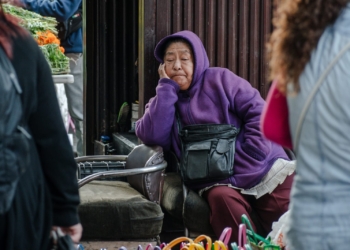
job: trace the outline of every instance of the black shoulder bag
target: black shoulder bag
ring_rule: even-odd
[[[65,41],[71,34],[75,32],[82,27],[83,21],[82,10],[82,6],[80,6],[78,10],[74,13],[72,17],[71,17],[67,20],[63,22],[58,22],[57,27],[56,27],[58,31],[58,37],[60,40],[61,41]]]
[[[52,230],[51,233],[51,243],[50,250],[76,250],[76,249],[70,235],[66,234],[65,235],[59,227],[57,228]]]
[[[181,148],[180,171],[183,180],[185,184],[197,184],[222,180],[232,176],[234,172],[234,166],[235,144],[237,135],[240,131],[235,126],[228,124],[209,124],[189,125],[181,128],[181,123],[178,112],[176,113],[179,134],[181,141]]]

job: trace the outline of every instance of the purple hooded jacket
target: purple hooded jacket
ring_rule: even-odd
[[[222,123],[235,125],[240,131],[236,141],[236,150],[234,162],[234,174],[228,179],[219,183],[229,183],[234,186],[247,189],[252,187],[259,183],[263,177],[269,170],[277,158],[289,159],[282,147],[265,139],[260,131],[260,117],[265,102],[256,89],[251,86],[249,82],[239,77],[226,68],[210,67],[206,51],[199,37],[191,31],[182,31],[168,36],[162,39],[155,48],[155,58],[162,63],[165,50],[165,45],[169,39],[183,38],[188,41],[192,48],[194,64],[193,80],[188,90],[180,91],[178,84],[173,80],[166,78],[160,79],[156,88],[156,95],[146,104],[144,116],[136,122],[136,134],[145,144],[162,146],[164,150],[173,150],[179,158],[180,154],[180,142],[175,115],[175,105],[177,105],[182,121],[182,126],[193,124]],[[214,184],[208,183],[207,186]]]

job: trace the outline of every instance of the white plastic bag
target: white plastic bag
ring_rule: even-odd
[[[278,221],[273,223],[272,226],[272,230],[269,234],[268,237],[270,237],[273,243],[278,245],[283,249],[285,246],[286,248],[286,237],[285,230],[289,224],[290,220],[289,217],[289,210],[283,214],[279,219]]]

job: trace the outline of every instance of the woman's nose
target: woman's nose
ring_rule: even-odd
[[[181,68],[181,61],[179,60],[175,60],[174,65],[174,69],[176,70],[180,70]]]

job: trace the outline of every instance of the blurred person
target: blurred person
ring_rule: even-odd
[[[349,96],[350,82],[350,0],[324,0],[320,1],[298,0],[278,1],[273,23],[275,27],[268,45],[270,76],[274,81],[268,95],[268,101],[264,111],[267,115],[262,118],[262,125],[264,133],[269,139],[281,144],[293,146],[296,151],[297,163],[295,176],[291,194],[290,213],[290,224],[286,232],[288,249],[292,250],[327,249],[349,249],[348,238],[350,234],[350,211],[347,207],[350,203],[350,156],[349,152],[350,144],[350,100]],[[302,110],[313,89],[324,73],[325,78],[311,101],[302,123],[299,137],[296,132]],[[282,125],[279,130],[271,130],[271,117]],[[326,75],[324,70],[333,65]],[[335,58],[339,59],[335,64],[331,64]],[[277,103],[281,103],[280,108],[275,108]],[[341,51],[346,52],[338,57]]]
[[[74,77],[74,83],[70,84],[64,84],[67,100],[69,114],[75,126],[75,132],[73,137],[74,145],[78,157],[83,155],[83,53],[83,47],[82,30],[81,26],[77,30],[70,34],[62,40],[61,37],[61,45],[65,50],[65,55],[70,58],[70,72]],[[41,15],[55,17],[57,21],[68,24],[67,20],[71,21],[75,18],[82,18],[82,0],[57,0],[53,1],[49,0],[21,0],[25,5],[28,10],[38,13]]]
[[[221,234],[225,227],[232,227],[231,243],[238,240],[238,230],[242,214],[246,214],[256,230],[256,226],[252,221],[250,215],[255,212],[265,235],[271,230],[272,222],[277,221],[282,214],[287,211],[289,203],[289,194],[293,178],[294,163],[290,161],[282,147],[263,138],[259,128],[260,117],[264,102],[259,93],[250,83],[236,75],[226,68],[210,67],[206,51],[199,37],[191,31],[180,31],[164,38],[158,43],[155,49],[155,57],[161,63],[158,70],[160,78],[156,90],[156,96],[150,99],[146,105],[143,117],[136,122],[136,135],[146,144],[161,145],[165,150],[172,150],[180,160],[181,153],[175,111],[179,113],[182,126],[197,124],[231,124],[240,129],[236,142],[234,164],[234,173],[229,178],[218,182],[214,181],[199,185],[188,184],[190,188],[198,192],[208,201],[211,211],[210,223],[217,237]]]
[[[50,68],[36,42],[28,32],[19,26],[15,18],[4,13],[1,7],[0,12],[0,45],[10,60],[16,73],[18,81],[22,90],[21,98],[23,111],[23,122],[31,135],[29,151],[30,162],[24,173],[20,173],[19,180],[13,188],[15,193],[9,209],[0,214],[0,249],[17,250],[29,249],[34,250],[49,249],[50,232],[53,227],[60,227],[64,233],[69,234],[74,242],[79,242],[82,234],[82,227],[79,221],[77,208],[80,202],[76,175],[77,168],[60,112]]]

